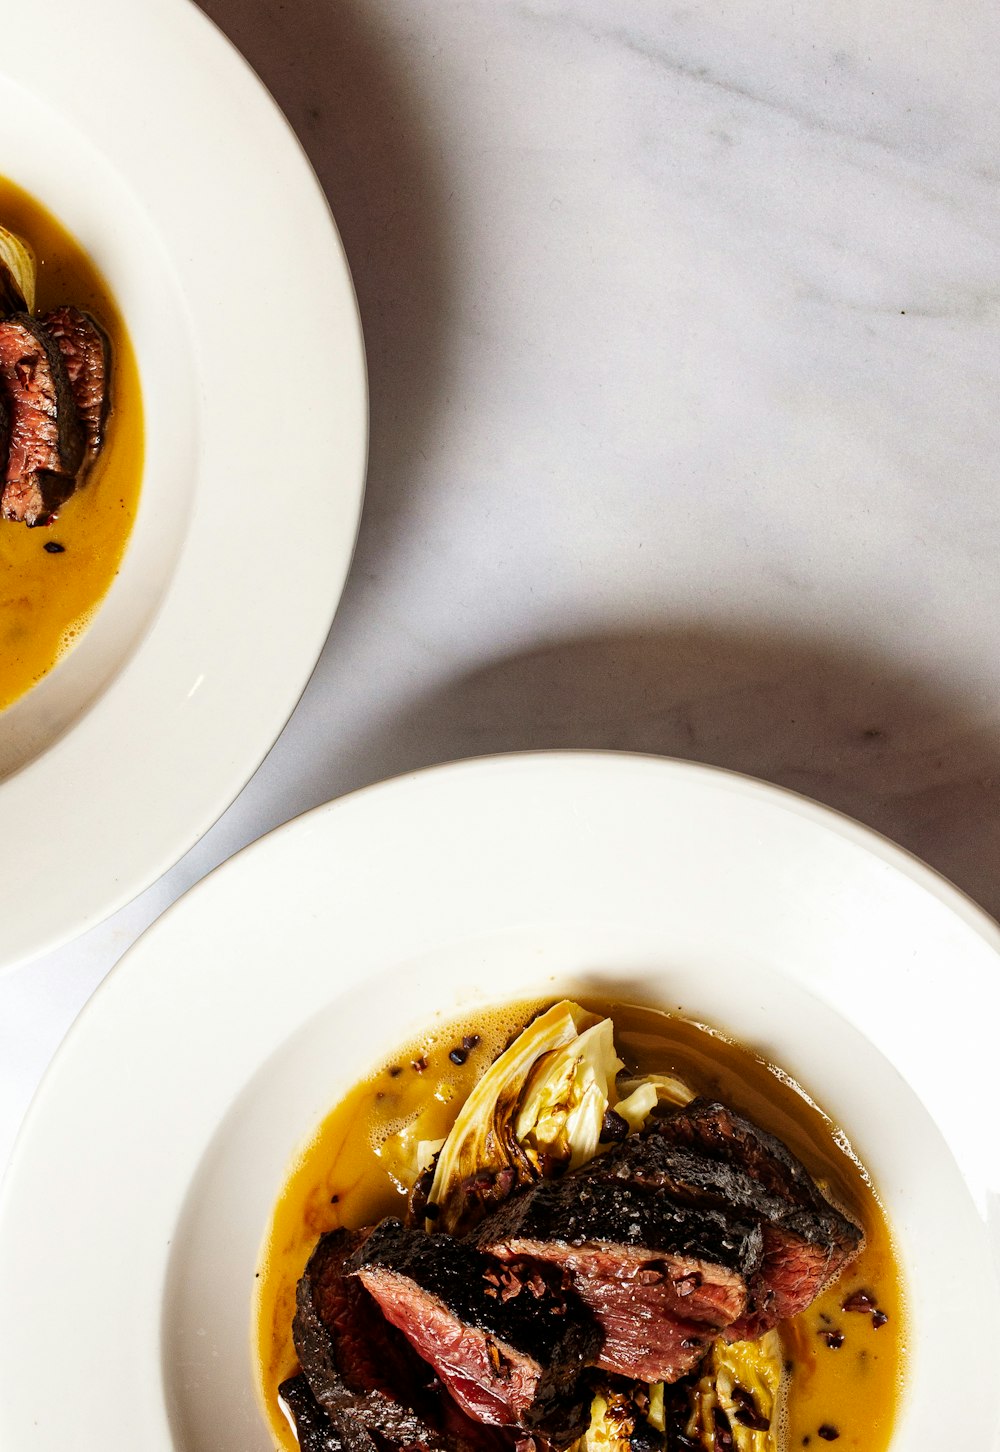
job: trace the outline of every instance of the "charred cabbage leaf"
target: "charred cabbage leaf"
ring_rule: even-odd
[[[703,1365],[702,1375],[695,1388],[688,1435],[710,1452],[719,1446],[718,1433],[720,1427],[728,1428],[736,1452],[777,1452],[781,1445],[782,1400],[784,1391],[783,1350],[779,1333],[773,1330],[757,1341],[716,1342]]]
[[[618,1387],[607,1385],[598,1387],[592,1399],[590,1421],[587,1431],[574,1445],[570,1452],[649,1452],[664,1446],[663,1427],[655,1427],[650,1418],[649,1389],[642,1382]]]
[[[601,1055],[611,1042],[611,1056],[604,1069],[603,1119],[609,1090],[621,1065],[610,1039],[586,1035],[603,1021],[566,999],[533,1020],[491,1066],[467,1099],[438,1156],[427,1202],[434,1207],[426,1226],[459,1234],[472,1226],[487,1206],[504,1198],[518,1185],[530,1183],[559,1164],[573,1160],[574,1143],[593,1142],[592,1121],[600,1101]]]
[[[5,228],[0,227],[0,318],[18,312],[33,312],[35,305],[36,279],[36,267],[34,255],[28,244]]]

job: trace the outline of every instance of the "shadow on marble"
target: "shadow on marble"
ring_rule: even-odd
[[[406,518],[412,495],[413,460],[420,455],[445,388],[449,276],[448,193],[440,139],[415,88],[414,69],[404,48],[376,27],[361,5],[348,0],[296,0],[293,6],[262,0],[200,0],[200,7],[235,44],[270,90],[298,135],[331,205],[350,263],[364,328],[370,390],[371,442],[366,500],[354,569],[355,579],[383,568],[383,559],[406,534]]]
[[[398,719],[375,724],[362,741],[331,742],[331,759],[322,773],[314,761],[311,786],[324,780],[330,797],[381,778],[449,759],[499,752],[552,748],[628,750],[697,760],[761,777],[801,792],[864,821],[931,863],[996,915],[1000,912],[1000,711],[987,718],[981,707],[944,695],[879,658],[776,635],[740,635],[702,626],[608,634],[556,643],[495,662],[428,694]]]

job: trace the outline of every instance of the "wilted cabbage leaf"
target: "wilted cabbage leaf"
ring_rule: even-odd
[[[30,313],[34,310],[36,285],[36,267],[34,255],[27,243],[4,228],[0,226],[0,318],[15,312],[26,311]]]
[[[618,1092],[623,1096],[631,1096],[640,1092],[645,1096],[651,1095],[650,1110],[658,1103],[682,1107],[690,1102],[695,1096],[693,1092],[685,1082],[676,1076],[664,1073],[656,1072],[640,1076],[620,1076],[618,1083]],[[621,1101],[616,1107],[617,1112],[623,1113]]]
[[[772,1331],[756,1341],[716,1342],[703,1366],[703,1374],[697,1385],[688,1435],[697,1440],[710,1452],[717,1448],[716,1425],[717,1410],[722,1411],[729,1425],[736,1452],[778,1452],[780,1445],[781,1414],[784,1383],[782,1343],[778,1332]]]
[[[566,1165],[572,1170],[593,1157],[597,1151],[606,1112],[616,1099],[616,1075],[623,1066],[615,1051],[613,1022],[605,1017],[560,1049],[544,1053],[536,1062],[526,1078],[514,1124],[514,1133],[518,1143],[534,1157],[540,1167],[546,1163]]]

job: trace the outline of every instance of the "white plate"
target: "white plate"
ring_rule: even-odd
[[[844,1127],[874,1174],[898,1237],[910,1291],[910,1383],[893,1448],[932,1452],[948,1447],[996,1446],[1000,1300],[987,1220],[1000,1185],[994,1066],[1000,968],[998,928],[952,888],[901,851],[846,819],[771,786],[690,764],[622,756],[564,754],[500,758],[446,767],[373,788],[309,814],[244,851],[171,908],[115,969],[67,1039],[31,1108],[0,1204],[0,1446],[26,1452],[105,1452],[110,1445],[152,1452],[263,1452],[269,1445],[253,1393],[249,1340],[252,1283],[262,1236],[291,1155],[350,1083],[406,1037],[474,1003],[585,989],[673,1008],[725,1027],[796,1074]]]
[[[122,309],[138,356],[146,417],[146,464],[138,519],[119,577],[82,643],[33,691],[0,716],[0,840],[16,845],[17,870],[4,872],[0,894],[0,967],[7,967],[85,929],[147,886],[191,846],[243,787],[287,721],[318,657],[345,580],[360,514],[367,439],[367,402],[362,339],[347,263],[320,189],[290,129],[246,64],[189,0],[52,0],[5,7],[0,66],[0,171],[28,189],[67,225],[105,273]]]

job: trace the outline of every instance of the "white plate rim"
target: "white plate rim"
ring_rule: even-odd
[[[0,783],[0,827],[24,852],[25,874],[2,898],[0,971],[11,969],[79,935],[138,895],[185,853],[234,800],[274,744],[309,681],[343,591],[360,523],[368,445],[368,396],[361,325],[345,251],[316,176],[289,124],[243,58],[192,0],[100,0],[84,12],[71,0],[57,0],[49,7],[17,7],[2,69],[22,84],[13,56],[47,54],[47,76],[63,119],[78,127],[135,195],[165,243],[191,315],[199,367],[201,458],[220,456],[225,431],[230,473],[245,488],[246,516],[227,531],[232,512],[217,478],[198,478],[195,495],[196,518],[152,627],[104,693],[48,750]],[[248,370],[253,317],[238,301],[252,259],[259,262],[265,310],[277,288],[277,229],[267,223],[284,207],[301,225],[301,249],[286,285],[294,310],[309,296],[334,331],[324,348],[307,337],[303,357],[316,390],[333,398],[328,413],[297,420],[307,456],[328,460],[301,483],[311,527],[281,543],[269,513],[267,450],[281,433],[262,422],[253,445],[233,428]],[[198,195],[213,171],[226,175],[217,215],[206,219],[204,253],[192,256],[181,200]],[[255,217],[260,229],[237,267],[219,251],[229,217]],[[267,629],[267,611],[285,607],[296,626],[282,638]],[[58,87],[76,64],[97,71],[94,87]],[[180,79],[172,66],[180,53],[185,58],[183,115],[166,106]],[[158,189],[148,158],[160,155],[171,179]],[[243,141],[252,163],[238,170],[229,163]],[[198,619],[205,614],[219,618],[219,632],[198,632]],[[200,327],[197,310],[211,296],[212,326]],[[142,114],[141,129],[119,125],[122,114]],[[252,165],[254,148],[269,164],[258,174]],[[52,846],[63,841],[68,847],[65,867]],[[224,335],[231,349],[228,371],[219,344]],[[260,567],[269,551],[274,569],[269,576]],[[170,165],[181,154],[190,170]],[[201,137],[197,159],[190,144]]]

